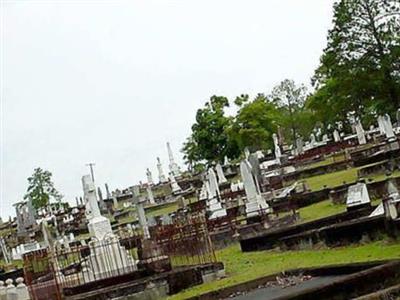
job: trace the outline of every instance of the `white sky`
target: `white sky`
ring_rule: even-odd
[[[88,173],[87,162],[95,162],[95,180],[103,189],[107,181],[111,189],[126,187],[145,179],[145,169],[149,166],[157,179],[156,157],[160,155],[166,172],[168,163],[165,142],[170,141],[177,159],[181,163],[181,145],[188,135],[197,110],[214,94],[227,96],[232,100],[241,93],[255,94],[259,92],[269,93],[272,87],[285,78],[308,84],[325,46],[327,32],[331,24],[333,0],[201,0],[83,1],[46,1],[2,0],[1,13],[1,159],[0,216],[14,215],[12,204],[22,199],[27,187],[27,177],[39,166],[52,172],[56,188],[73,204],[75,196],[81,196],[81,177]]]

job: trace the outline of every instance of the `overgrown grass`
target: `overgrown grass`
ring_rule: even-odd
[[[400,259],[400,242],[379,241],[363,245],[352,246],[339,248],[314,250],[279,252],[281,251],[266,251],[242,253],[238,244],[217,252],[217,258],[224,263],[227,277],[223,279],[191,288],[180,293],[170,297],[170,299],[185,299],[190,297],[255,279],[264,276],[285,270],[304,267],[322,266],[324,265],[388,259]]]

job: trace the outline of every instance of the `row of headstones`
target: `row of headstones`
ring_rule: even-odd
[[[14,285],[14,283],[12,279],[8,279],[4,282],[5,281],[0,281],[0,300],[28,300],[32,299],[30,298],[27,286],[24,284],[24,280],[21,276],[15,280],[16,285]]]

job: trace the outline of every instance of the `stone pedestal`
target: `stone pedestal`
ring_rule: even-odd
[[[209,219],[213,219],[227,216],[227,212],[226,211],[222,206],[220,202],[215,199],[212,199],[208,204],[208,210],[210,214]]]
[[[171,264],[170,260],[168,256],[163,254],[162,250],[158,244],[154,241],[147,239],[143,239],[140,244],[138,248],[138,254],[139,260],[138,267],[143,268],[153,273],[157,273],[166,272],[171,270]]]
[[[102,216],[97,216],[89,220],[88,227],[90,235],[102,241],[107,234],[112,234],[112,230],[110,222],[108,219]]]

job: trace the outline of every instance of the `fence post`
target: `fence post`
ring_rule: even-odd
[[[30,298],[28,290],[25,284],[24,283],[24,279],[21,277],[20,277],[16,279],[16,283],[17,283],[16,289],[18,300],[29,300]]]
[[[6,282],[7,287],[6,288],[6,299],[9,300],[18,300],[17,297],[16,289],[14,285],[13,284],[13,280],[11,279],[7,279]]]
[[[6,287],[3,285],[5,284],[4,281],[0,281],[0,300],[6,300]]]

